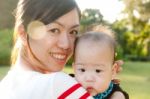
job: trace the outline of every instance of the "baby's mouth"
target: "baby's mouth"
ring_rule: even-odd
[[[86,89],[89,91],[93,89],[93,87],[87,87]]]

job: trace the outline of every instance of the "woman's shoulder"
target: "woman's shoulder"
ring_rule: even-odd
[[[6,90],[5,92],[7,95],[7,97],[9,93],[11,97],[11,99],[50,99],[48,98],[55,99],[63,99],[67,97],[68,99],[72,99],[75,97],[79,98],[82,97],[88,97],[87,99],[93,98],[86,92],[86,90],[82,88],[80,84],[73,78],[71,77],[67,74],[63,72],[58,72],[47,74],[43,74],[36,72],[32,71],[18,72],[10,71],[3,82],[3,85],[5,84],[7,86],[2,86],[5,88],[2,88]],[[14,95],[14,93],[16,98],[13,98],[12,95]],[[4,91],[3,92],[4,94]]]
[[[38,82],[37,87],[39,86],[39,88],[38,88],[41,92],[40,93],[44,92],[47,97],[53,97],[55,99],[66,99],[64,98],[73,99],[75,97],[79,98],[83,97],[87,97],[85,98],[88,99],[92,98],[86,91],[75,79],[71,77],[67,74],[63,72],[54,72],[56,73],[44,74],[40,74],[37,76],[39,79],[38,78],[36,82],[37,84]],[[41,91],[41,88],[42,88],[43,91]]]
[[[64,98],[70,99],[74,99],[76,97],[78,99],[93,99],[93,96],[92,98],[88,92],[87,94],[87,91],[83,88],[82,87],[76,80],[67,74],[63,72],[57,72],[53,74],[53,79],[51,85],[51,89],[52,89],[51,93],[53,94],[54,98],[61,99],[66,99]]]
[[[3,97],[10,97],[10,99],[46,99],[53,98],[54,96],[54,86],[57,86],[57,79],[60,79],[61,77],[60,83],[62,79],[68,79],[67,74],[60,72],[53,73],[47,74],[42,74],[37,72],[31,71],[10,70],[4,78],[0,83],[0,92],[4,93],[3,94]]]
[[[57,72],[53,73],[45,74],[35,73],[35,74],[33,78],[33,80],[30,87],[34,86],[33,90],[35,90],[36,88],[37,92],[31,92],[37,96],[37,94],[41,95],[41,99],[45,99],[43,98],[44,96],[45,98],[46,99],[51,98],[55,99],[59,97],[61,93],[65,92],[69,87],[75,85],[73,84],[77,84],[77,81],[73,78],[69,76],[67,76],[69,75],[63,72]]]

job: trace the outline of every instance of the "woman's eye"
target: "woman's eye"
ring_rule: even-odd
[[[72,35],[76,36],[78,33],[78,31],[77,30],[73,30],[69,33]]]
[[[56,28],[51,29],[49,30],[51,33],[56,34],[60,33],[60,30]]]
[[[95,73],[100,73],[102,71],[98,69],[94,70],[97,72]]]

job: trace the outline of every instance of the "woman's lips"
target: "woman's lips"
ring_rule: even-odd
[[[56,61],[60,64],[65,64],[67,59],[67,56],[69,55],[62,53],[64,54],[60,53],[50,53],[50,56]]]

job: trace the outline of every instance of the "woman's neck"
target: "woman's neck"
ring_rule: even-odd
[[[24,57],[20,55],[19,54],[14,67],[18,69],[27,70],[27,71],[34,71],[45,74],[45,73],[50,73],[50,72],[47,72],[45,71],[46,69],[45,70],[39,67],[42,67],[42,66],[39,66],[37,65],[31,61],[32,59],[30,59],[24,56]],[[43,67],[44,67],[44,66]]]

